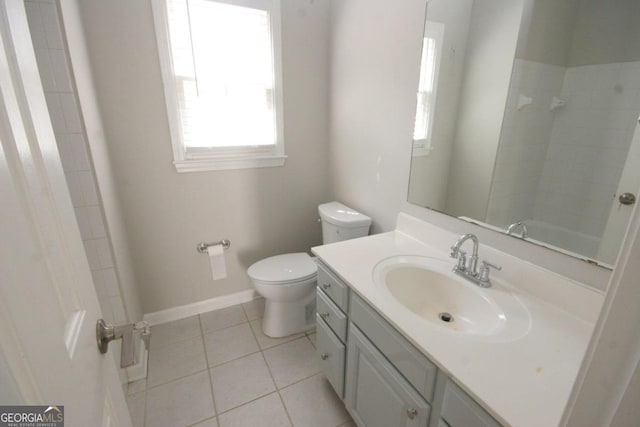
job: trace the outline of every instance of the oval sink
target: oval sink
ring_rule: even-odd
[[[527,310],[517,298],[504,286],[494,283],[491,288],[482,288],[453,273],[453,262],[432,258],[417,256],[399,256],[386,259],[378,263],[374,269],[373,276],[376,286],[384,292],[388,293],[401,305],[423,320],[453,332],[504,340],[516,339],[524,335],[529,330],[530,320]]]

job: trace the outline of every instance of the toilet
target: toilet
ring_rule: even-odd
[[[251,265],[247,272],[257,292],[265,298],[265,310],[262,322],[262,328],[265,335],[276,338],[303,332],[312,328],[315,323],[315,291],[317,279],[317,263],[309,254],[302,252],[273,256],[259,261]],[[327,244],[368,235],[371,222],[370,218],[338,202],[331,202],[319,205],[318,210],[322,225],[323,244]]]

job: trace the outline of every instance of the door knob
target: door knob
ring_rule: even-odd
[[[631,205],[635,204],[636,200],[636,196],[632,193],[626,192],[619,196],[619,202],[623,205]]]
[[[146,321],[139,322],[136,324],[131,323],[114,325],[106,323],[103,319],[99,319],[96,324],[96,338],[99,351],[102,354],[106,353],[110,342],[117,339],[122,339],[120,367],[125,368],[134,364],[135,360],[134,331],[141,329],[142,337],[147,347],[151,332]]]

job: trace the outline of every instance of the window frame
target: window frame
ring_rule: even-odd
[[[433,77],[433,86],[428,107],[428,113],[429,121],[426,125],[426,137],[419,139],[413,139],[412,152],[412,156],[416,157],[429,155],[434,148],[433,143],[433,130],[436,105],[439,76],[442,60],[445,26],[442,22],[426,21],[423,39],[423,50],[421,50],[421,61],[419,84],[417,95],[420,94],[422,79],[422,62],[424,46],[426,43],[426,39],[433,39],[435,52],[434,56]],[[419,110],[417,103],[416,108],[416,117]]]
[[[177,79],[173,72],[174,68],[169,35],[167,0],[152,0],[154,23],[166,105],[175,168],[179,173],[283,166],[287,157],[284,148],[283,91],[282,66],[281,0],[208,0],[226,4],[268,11],[270,19],[274,73],[274,98],[276,141],[275,145],[266,146],[222,147],[186,147],[183,136],[178,99]]]

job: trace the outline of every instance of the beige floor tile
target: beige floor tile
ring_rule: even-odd
[[[309,339],[314,347],[316,347],[316,333],[311,333],[313,334],[307,334],[308,339]]]
[[[258,298],[254,300],[247,303],[241,304],[244,310],[248,319],[248,320],[252,320],[259,319],[263,317],[265,302],[265,298]]]
[[[148,388],[204,370],[207,368],[204,346],[202,337],[198,336],[193,338],[176,342],[176,343],[151,350],[149,356],[149,366],[147,382]]]
[[[221,413],[228,410],[270,393],[276,390],[275,386],[263,357],[261,353],[256,353],[218,366],[211,369],[211,376],[215,403],[218,412]]]
[[[259,351],[258,345],[248,324],[243,324],[204,334],[204,339],[208,364],[210,366],[215,366]]]
[[[281,401],[277,393],[276,392],[256,400],[234,409],[219,416],[220,422],[220,427],[255,427],[259,426],[280,427],[290,427],[291,425]]]
[[[200,315],[200,319],[203,331],[206,332],[218,330],[237,325],[247,322],[248,320],[243,309],[240,305],[230,307],[205,313]]]
[[[315,359],[315,349],[305,336],[296,340],[264,351],[264,355],[278,388],[282,388],[295,382],[311,376],[319,372],[319,367]]]
[[[257,319],[250,322],[251,328],[255,335],[259,345],[262,350],[277,346],[284,343],[289,342],[304,336],[304,333],[296,334],[285,337],[279,338],[272,338],[267,336],[263,333],[261,324],[261,320]]]
[[[192,425],[192,426],[189,427],[218,427],[219,425],[217,420],[218,419],[214,417]]]
[[[153,326],[151,328],[152,333],[150,343],[150,348],[151,350],[182,340],[198,336],[201,336],[202,333],[198,316],[193,316],[191,317]]]
[[[329,427],[338,426],[350,420],[350,417],[341,400],[338,398],[333,389],[323,375],[317,375],[281,390],[281,394],[287,410],[295,427]]]
[[[126,397],[127,406],[128,406],[133,425],[135,427],[144,427],[145,423],[145,392],[143,391],[135,394],[131,394]]]
[[[146,417],[146,425],[150,427],[176,427],[187,426],[211,417],[215,415],[208,371],[202,372],[147,390]]]

